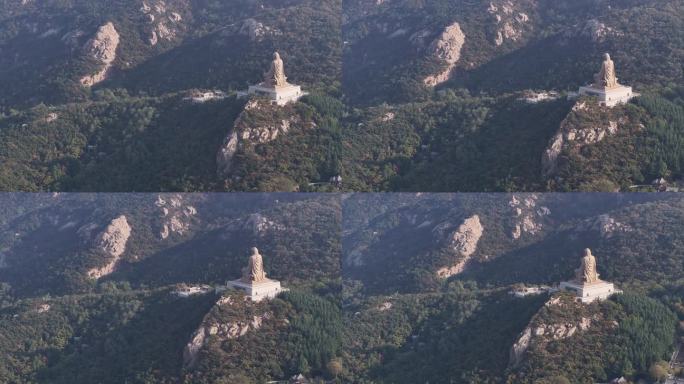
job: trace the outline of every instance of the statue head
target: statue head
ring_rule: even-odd
[[[593,256],[590,249],[589,248],[585,248],[584,251],[584,257],[589,257]]]
[[[279,54],[278,52],[274,52],[273,57],[274,60],[279,60],[281,59]]]
[[[604,61],[610,61],[611,59],[611,58],[609,53],[605,53],[604,56]]]
[[[259,255],[259,251],[257,247],[252,247],[251,249],[252,255]]]

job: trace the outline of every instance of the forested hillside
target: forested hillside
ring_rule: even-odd
[[[136,0],[112,3],[97,1],[0,3],[0,89],[0,159],[5,165],[0,176],[0,189],[10,191],[125,191],[308,190],[310,182],[328,181],[335,159],[326,159],[326,151],[339,146],[335,123],[325,123],[334,117],[319,113],[315,115],[316,130],[293,124],[291,135],[270,146],[307,148],[296,152],[310,167],[297,167],[297,160],[287,155],[271,157],[269,148],[263,149],[265,159],[244,156],[230,176],[241,180],[242,166],[254,173],[255,179],[228,182],[218,173],[217,154],[225,138],[237,130],[236,121],[247,101],[234,98],[234,93],[262,81],[274,51],[279,51],[285,62],[289,80],[322,97],[339,97],[341,64],[340,1],[281,1],[251,2]],[[190,99],[197,93],[220,91],[224,95],[200,104]],[[275,116],[265,115],[265,126],[273,125]],[[306,110],[309,121],[315,112]],[[254,142],[261,147],[268,143]]]
[[[597,383],[625,376],[631,382],[659,379],[679,371],[670,369],[668,362],[682,335],[682,281],[680,272],[684,266],[680,235],[684,209],[679,196],[648,194],[427,194],[400,194],[383,196],[351,195],[343,201],[343,301],[347,334],[343,358],[347,381],[366,383],[413,383],[427,378],[432,382],[475,383]],[[541,292],[521,298],[511,294],[523,287],[551,287],[572,278],[580,262],[581,249],[589,247],[595,253],[601,278],[614,283],[625,292],[601,303],[580,304],[566,293]]]
[[[0,226],[0,381],[16,383],[200,383],[207,382],[254,383],[301,374],[314,378],[333,377],[329,364],[336,361],[341,345],[340,278],[340,206],[337,196],[281,194],[52,194],[25,195],[5,194],[0,201],[4,219]],[[259,304],[245,299],[244,294],[225,287],[226,281],[240,279],[252,246],[260,247],[268,277],[280,280],[289,293]],[[193,347],[199,330],[220,325],[222,330]],[[198,289],[195,294],[183,295],[189,288]]]
[[[0,6],[0,158],[6,165],[0,175],[1,190],[138,191],[514,191],[622,191],[679,188],[681,152],[678,135],[682,103],[683,5],[677,0],[619,2],[529,0],[427,1],[286,1],[128,0],[124,2],[83,1],[3,2]],[[275,50],[281,54],[288,79],[311,94],[299,103],[276,110],[264,107],[249,110],[252,101],[234,98],[233,94],[261,81]],[[641,94],[628,105],[610,110],[596,106],[595,100],[568,100],[569,93],[591,82],[605,52],[611,52],[620,81]],[[547,172],[543,156],[554,150],[554,173]],[[194,105],[186,98],[198,95],[215,95]],[[569,129],[575,135],[561,144],[555,138]],[[572,111],[578,103],[588,103],[586,110]],[[653,180],[662,178],[666,183],[651,187]]]

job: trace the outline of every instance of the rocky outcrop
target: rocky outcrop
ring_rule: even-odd
[[[36,310],[36,313],[40,314],[49,312],[51,308],[50,304],[44,303],[45,304],[41,304]]]
[[[166,239],[173,234],[182,236],[189,231],[193,219],[197,214],[197,209],[191,205],[185,204],[182,194],[174,194],[170,195],[158,195],[155,205],[159,208],[162,217],[161,228],[159,234],[162,239]]]
[[[466,36],[462,30],[459,23],[454,23],[446,27],[442,33],[430,46],[429,51],[432,56],[446,63],[446,67],[442,72],[429,76],[424,79],[424,83],[429,86],[433,87],[445,82],[449,79],[454,68],[459,61]]]
[[[199,353],[202,348],[205,344],[208,334],[205,327],[201,326],[194,332],[190,340],[184,348],[183,353],[183,363],[185,368],[191,368],[195,366],[197,362]]]
[[[271,29],[260,22],[252,18],[248,18],[242,22],[238,31],[239,35],[247,36],[251,42],[258,42],[262,40],[265,35],[271,31]]]
[[[234,236],[236,231],[241,232],[247,232],[256,237],[263,237],[274,231],[283,231],[287,229],[286,226],[275,221],[266,216],[259,213],[254,213],[242,218],[234,220],[229,223],[224,227],[226,231],[223,236],[226,240],[230,240]]]
[[[533,236],[540,232],[543,228],[543,218],[551,214],[550,208],[543,206],[538,206],[539,195],[534,194],[522,196],[518,195],[512,196],[508,204],[512,212],[513,220],[513,227],[511,231],[511,235],[514,240],[520,239],[524,234]]]
[[[258,100],[250,100],[234,123],[232,128],[224,140],[216,156],[217,168],[217,174],[219,178],[225,178],[230,175],[234,157],[238,150],[247,146],[268,143],[289,132],[292,126],[301,123],[301,117],[288,107],[277,107]],[[309,128],[315,127],[314,123],[310,121]]]
[[[282,31],[264,24],[263,22],[253,18],[247,18],[224,29],[220,33],[221,36],[228,37],[232,37],[239,36],[247,38],[251,43],[258,43],[263,41],[270,36],[281,35]]]
[[[558,158],[563,151],[569,148],[579,149],[587,145],[595,144],[617,133],[625,122],[625,118],[618,118],[615,120],[611,120],[612,115],[605,111],[599,111],[595,109],[600,107],[587,106],[587,102],[579,101],[573,108],[571,112],[561,124],[559,131],[552,137],[547,148],[542,156],[542,171],[544,177],[549,177],[554,175],[557,170],[557,164]]]
[[[95,248],[105,254],[109,260],[106,265],[99,268],[94,268],[88,271],[88,277],[98,279],[114,272],[122,254],[125,252],[127,242],[131,234],[131,228],[127,221],[126,216],[122,215],[112,221],[107,227],[96,239],[95,244]]]
[[[630,225],[621,223],[606,213],[595,218],[586,220],[584,224],[579,227],[578,230],[583,231],[595,231],[599,233],[602,238],[607,239],[612,237],[618,233],[626,233],[631,232],[635,229]]]
[[[487,10],[493,17],[497,25],[497,30],[494,42],[497,46],[501,46],[507,41],[511,41],[516,42],[522,39],[529,23],[529,17],[526,13],[517,11],[514,3],[510,0],[507,0],[500,3],[491,2]]]
[[[80,81],[82,85],[89,87],[99,83],[105,80],[116,58],[116,52],[120,42],[120,36],[112,22],[109,22],[99,28],[94,37],[87,42],[83,49],[86,56],[100,64],[101,68],[97,73],[83,77]]]
[[[275,230],[284,230],[284,226],[281,225],[260,214],[256,213],[250,215],[247,219],[244,224],[244,228],[249,230],[256,236],[264,236],[268,231]]]
[[[222,145],[219,149],[216,160],[217,164],[217,173],[219,177],[226,177],[229,175],[233,165],[233,159],[238,149],[239,141],[237,132],[233,129],[224,140]]]
[[[509,353],[509,366],[512,367],[518,366],[522,361],[526,352],[530,345],[532,337],[532,329],[528,326],[522,333],[519,337],[517,341],[513,345]]]
[[[552,297],[545,305],[538,314],[534,316],[526,328],[522,331],[517,340],[510,349],[509,356],[509,368],[513,368],[521,364],[529,348],[536,343],[544,344],[554,341],[563,340],[571,337],[580,332],[587,331],[597,319],[586,315],[580,315],[578,309],[582,304],[577,303],[571,298]],[[548,318],[550,313],[561,313],[566,314],[558,318],[564,318],[567,320],[556,322],[548,322],[544,319]],[[567,313],[572,313],[576,316],[567,316]]]
[[[144,19],[148,24],[147,30],[148,36],[148,42],[151,46],[155,46],[160,40],[173,41],[181,33],[183,17],[180,13],[170,10],[165,1],[161,0],[153,2],[144,1],[140,9]]]
[[[607,26],[603,23],[596,19],[589,19],[583,27],[581,31],[582,35],[590,37],[594,42],[599,43],[605,41],[607,37],[615,33],[613,28]]]
[[[191,369],[196,366],[201,349],[205,346],[211,337],[217,337],[224,340],[229,339],[236,339],[245,335],[249,332],[258,330],[266,320],[271,319],[273,315],[269,312],[266,312],[261,315],[257,315],[253,316],[247,321],[220,322],[211,320],[205,320],[201,326],[193,333],[190,340],[183,349],[183,364],[185,369]],[[231,305],[232,301],[222,298],[217,302],[217,306],[224,305]]]
[[[475,253],[479,241],[483,233],[484,229],[481,223],[478,214],[466,219],[457,230],[450,235],[448,241],[448,248],[456,257],[461,259],[456,264],[440,268],[437,272],[437,276],[441,278],[447,278],[453,275],[458,274],[464,271],[471,257]],[[440,230],[436,228],[437,232]]]

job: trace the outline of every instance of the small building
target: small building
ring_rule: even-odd
[[[529,296],[539,295],[541,294],[557,292],[559,288],[556,288],[544,285],[536,286],[524,287],[512,290],[510,294],[516,296],[514,297],[523,298]]]
[[[178,297],[185,298],[192,296],[206,294],[214,290],[210,285],[189,286],[185,285],[181,285],[173,291],[172,290],[171,294]]]
[[[214,100],[221,100],[226,98],[229,96],[225,92],[218,90],[212,90],[210,91],[197,91],[186,97],[183,100],[192,102],[193,103],[199,104]]]

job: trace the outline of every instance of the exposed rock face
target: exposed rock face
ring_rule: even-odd
[[[562,123],[559,130],[550,141],[548,146],[542,156],[542,172],[545,177],[553,176],[557,170],[557,160],[562,151],[568,148],[574,148],[578,149],[584,146],[597,143],[609,136],[615,135],[624,121],[611,121],[607,115],[605,120],[599,123],[592,121],[588,121],[588,118],[584,111],[591,110],[584,102],[578,102],[568,116]]]
[[[563,340],[571,337],[577,333],[587,331],[592,325],[594,319],[584,316],[578,317],[575,322],[571,320],[557,323],[546,323],[542,320],[543,316],[536,314],[529,324],[521,334],[518,339],[511,348],[509,355],[509,367],[516,367],[524,360],[526,352],[535,343],[547,343],[551,341]],[[574,305],[582,305],[572,302],[568,303],[562,300],[558,297],[554,297],[547,302],[545,306],[540,312],[546,312],[555,307],[558,307],[557,311],[563,312],[568,310],[563,306]]]
[[[56,121],[59,117],[58,113],[52,112],[51,113],[47,113],[49,114],[45,117],[45,123],[50,123]]]
[[[478,215],[474,215],[463,222],[456,231],[452,233],[449,239],[448,246],[455,255],[462,258],[457,264],[441,268],[437,272],[438,277],[443,278],[447,278],[453,275],[463,272],[471,257],[477,249],[477,245],[483,233],[484,228],[481,223]]]
[[[262,40],[265,35],[270,32],[271,29],[260,22],[252,18],[247,18],[249,19],[244,20],[239,29],[238,34],[250,37],[248,38],[253,42],[258,42]]]
[[[509,366],[514,367],[519,365],[522,361],[524,357],[525,353],[529,348],[532,337],[532,329],[528,326],[523,332],[520,336],[518,340],[513,344],[509,353]]]
[[[190,368],[195,366],[197,362],[199,352],[204,345],[207,337],[208,332],[206,331],[205,327],[202,326],[195,331],[192,336],[190,341],[186,345],[183,351],[183,362],[185,367]]]
[[[494,42],[497,46],[501,46],[507,41],[511,41],[515,42],[521,40],[529,22],[529,16],[525,13],[516,11],[515,5],[511,0],[507,0],[499,4],[490,3],[488,11],[494,18],[498,27]]]
[[[381,117],[381,121],[383,122],[387,122],[391,121],[395,119],[396,115],[394,112],[387,112]]]
[[[273,230],[283,230],[284,228],[282,225],[278,224],[264,216],[260,214],[256,213],[257,214],[251,214],[245,222],[244,227],[252,232],[256,236],[261,236],[265,235],[268,231]]]
[[[615,33],[614,32],[613,28],[607,26],[603,23],[596,19],[591,19],[586,22],[581,32],[582,35],[590,37],[594,42],[601,42],[605,41],[608,36]]]
[[[237,131],[233,130],[228,135],[225,139],[217,154],[217,172],[219,177],[225,177],[229,175],[233,164],[233,158],[237,152],[239,143]]]
[[[442,83],[448,80],[452,71],[460,59],[462,50],[466,37],[461,28],[459,23],[454,23],[446,27],[446,28],[439,38],[431,44],[429,49],[432,56],[447,63],[447,67],[440,73],[429,76],[424,79],[424,83],[429,86],[433,87]]]
[[[46,313],[50,311],[51,307],[49,304],[46,303],[41,305],[36,309],[37,314],[38,313]]]
[[[234,124],[232,129],[225,139],[217,154],[217,173],[220,179],[229,176],[233,163],[233,159],[238,150],[244,146],[262,144],[270,142],[278,138],[280,135],[288,133],[293,125],[301,122],[300,116],[296,114],[282,115],[282,108],[273,106],[258,100],[252,100],[246,104],[244,111],[239,115]],[[256,122],[249,124],[246,122],[256,120],[249,117],[253,114],[259,115]],[[310,125],[311,128],[315,127],[313,121]]]
[[[538,206],[539,195],[534,194],[526,196],[521,196],[513,195],[508,204],[512,211],[514,219],[513,228],[511,232],[512,239],[519,240],[523,234],[535,235],[543,229],[543,224],[541,219],[551,214],[550,208],[543,206]]]
[[[83,77],[80,81],[82,85],[89,87],[101,82],[106,79],[108,73],[111,68],[113,63],[116,58],[116,51],[120,42],[120,37],[112,22],[109,22],[99,28],[94,37],[87,42],[84,48],[84,53],[89,57],[95,60],[102,65],[100,71],[92,75]]]
[[[88,277],[98,279],[114,272],[122,254],[125,252],[127,242],[131,234],[131,228],[127,221],[126,216],[122,215],[112,221],[102,233],[96,239],[95,247],[110,257],[110,261],[104,266],[99,268],[95,268],[88,271]]]
[[[253,316],[251,320],[246,322],[242,321],[238,321],[225,323],[206,322],[195,331],[192,336],[190,341],[186,345],[183,352],[183,362],[185,368],[193,368],[197,363],[200,351],[207,343],[210,337],[214,336],[224,339],[235,339],[245,335],[250,331],[258,330],[262,325],[264,321],[269,319],[273,316],[269,311],[259,316]],[[222,305],[226,305],[225,301]]]
[[[191,205],[185,204],[181,194],[175,194],[171,195],[159,195],[156,200],[155,204],[160,210],[163,218],[160,231],[160,237],[165,240],[172,234],[183,236],[190,228],[193,219],[197,214],[196,208]]]
[[[164,0],[157,0],[156,2],[150,3],[144,1],[140,10],[149,25],[146,29],[148,30],[148,42],[151,46],[155,46],[160,40],[173,41],[181,31],[183,17],[180,13],[169,10]]]
[[[223,237],[227,240],[235,236],[235,231],[245,231],[250,233],[256,237],[263,237],[274,231],[284,231],[288,228],[285,225],[275,222],[268,217],[259,213],[251,214],[246,217],[235,220],[225,226],[226,232]]]
[[[591,219],[586,222],[584,227],[579,229],[583,230],[587,230],[596,231],[600,233],[601,237],[605,239],[613,237],[617,233],[621,233],[632,232],[633,228],[626,224],[621,223],[617,221],[608,214],[603,214],[594,219]]]

